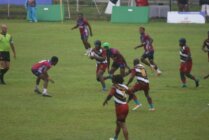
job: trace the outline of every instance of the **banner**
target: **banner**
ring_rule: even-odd
[[[7,5],[7,4],[14,5],[25,5],[26,0],[0,0],[0,5],[4,4]],[[52,4],[52,0],[36,0],[37,5],[44,4]]]
[[[205,15],[203,13],[199,12],[182,12],[170,11],[172,12],[168,12],[167,15],[167,23],[197,23],[204,24],[205,22]]]
[[[108,3],[107,8],[106,6],[105,14],[112,14],[112,8],[115,6],[120,6],[120,0],[110,0]]]

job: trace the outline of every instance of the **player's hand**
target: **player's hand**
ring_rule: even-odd
[[[104,101],[103,103],[103,107],[104,106],[109,103],[106,101]]]

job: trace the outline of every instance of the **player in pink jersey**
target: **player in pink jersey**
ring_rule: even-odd
[[[197,88],[199,85],[199,80],[198,80],[191,74],[192,66],[192,59],[190,49],[187,45],[186,43],[186,39],[184,38],[180,38],[179,41],[179,45],[180,49],[179,54],[180,52],[180,69],[179,67],[181,82],[182,80],[182,88],[187,87],[186,82],[186,77],[187,77],[195,81],[195,84]]]
[[[96,75],[96,77],[97,81],[101,82],[102,88],[103,92],[104,91],[108,90],[106,88],[105,81],[103,75],[105,73],[107,66],[107,58],[106,51],[105,49],[101,47],[101,41],[99,40],[97,40],[94,42],[95,48],[91,51],[90,56],[91,59],[95,59],[97,64]]]
[[[112,76],[119,67],[120,69],[120,73],[123,77],[127,74],[125,74],[125,69],[126,67],[129,71],[131,69],[128,66],[124,57],[119,51],[120,50],[118,50],[114,48],[110,48],[110,44],[108,42],[104,42],[102,46],[106,49],[107,53],[107,57],[108,69],[109,76],[105,77],[105,79],[108,79],[112,77]],[[110,59],[111,58],[113,62],[112,63],[111,69],[109,71]]]
[[[42,95],[46,97],[51,97],[47,92],[48,83],[50,80],[53,84],[55,82],[50,78],[48,74],[48,70],[53,66],[55,66],[58,62],[58,57],[54,56],[49,60],[44,60],[40,61],[32,66],[32,70],[31,68],[33,74],[37,77],[36,82],[35,89],[34,91],[39,94],[41,94],[41,93],[38,87],[40,83],[40,80],[43,80],[44,82],[43,86],[43,90]]]
[[[128,93],[129,97],[129,101],[132,97],[132,95],[130,91],[129,91],[127,86],[123,84],[123,77],[120,75],[115,75],[112,77],[112,81],[113,85],[108,96],[106,98],[104,102],[103,101],[103,105],[104,107],[113,96],[114,98],[115,105],[116,121],[116,125],[115,134],[114,138],[110,138],[110,140],[117,140],[121,129],[122,129],[125,139],[126,140],[128,140],[128,131],[126,125],[126,119],[128,115],[129,109],[126,98]]]
[[[139,47],[144,47],[144,52],[142,56],[141,57],[141,61],[145,64],[149,66],[156,71],[157,75],[161,75],[162,72],[160,70],[154,61],[154,49],[152,43],[153,43],[153,39],[147,34],[145,33],[145,29],[144,27],[140,27],[139,30],[140,36],[140,40],[141,44],[135,47],[134,49],[141,48]],[[147,59],[150,61],[145,60]]]
[[[143,90],[144,92],[145,97],[147,98],[147,102],[148,102],[150,108],[148,109],[151,111],[155,111],[155,110],[152,99],[149,94],[149,82],[148,78],[147,73],[144,66],[140,64],[140,63],[139,59],[134,59],[133,64],[134,64],[134,68],[131,70],[131,74],[129,79],[127,83],[127,87],[133,80],[135,76],[137,80],[137,81],[131,89],[130,87],[130,90],[133,94],[138,91]],[[138,100],[136,96],[134,94],[133,99],[136,105],[132,110],[135,110],[141,106],[141,104]]]
[[[84,18],[82,13],[80,13],[79,12],[77,21],[76,25],[72,28],[72,30],[78,28],[79,28],[80,33],[81,37],[81,39],[86,50],[85,56],[86,55],[88,55],[90,53],[91,49],[90,43],[88,41],[89,33],[91,37],[92,36],[93,36],[91,27],[88,21],[86,21],[88,20]]]

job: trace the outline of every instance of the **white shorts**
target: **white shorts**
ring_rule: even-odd
[[[206,15],[209,16],[209,5],[205,4],[204,3],[201,7],[201,12],[205,12]]]

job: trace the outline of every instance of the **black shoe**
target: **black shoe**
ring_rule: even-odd
[[[42,94],[43,97],[53,97],[51,95],[47,94]]]
[[[196,80],[195,83],[196,87],[199,87],[199,80]]]
[[[39,89],[35,89],[34,92],[38,94],[42,94],[40,90]]]

